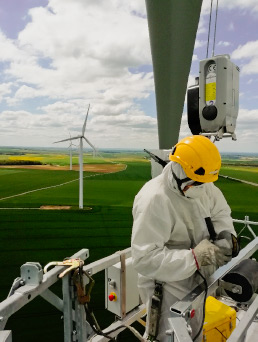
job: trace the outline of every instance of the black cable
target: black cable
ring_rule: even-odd
[[[203,316],[201,325],[199,330],[195,337],[193,338],[193,342],[194,341],[198,338],[201,333],[203,329],[203,326],[205,318],[205,308],[206,300],[208,292],[208,286],[206,278],[203,276],[199,270],[195,271],[200,275],[204,282],[205,288],[205,293],[203,305]]]
[[[210,12],[209,25],[208,36],[207,47],[206,58],[208,58],[208,54],[209,46],[210,32],[211,22],[212,8],[213,0],[211,0]]]
[[[218,0],[217,0],[216,13],[215,21],[214,34],[213,46],[212,57],[214,56],[215,47],[216,33],[217,23],[218,7]]]
[[[112,341],[116,341],[114,337],[109,336],[109,334],[114,332],[122,328],[129,328],[125,325],[120,325],[120,326],[108,331],[105,333],[99,328],[95,326],[96,322],[95,324],[93,317],[92,316],[92,310],[91,312],[87,304],[85,305],[84,306],[85,310],[88,320],[88,322],[93,330],[97,335],[100,335],[105,337]],[[129,330],[132,332],[130,329]]]
[[[97,335],[100,335],[105,337],[112,341],[117,341],[114,338],[105,333],[98,327],[96,327],[96,323],[98,323],[94,321],[92,314],[92,309],[91,311],[87,304],[85,304],[84,307],[87,319],[88,319],[88,322],[93,330]]]
[[[227,336],[226,338],[225,336],[220,330],[215,327],[215,328],[223,337],[223,339],[224,337],[226,341],[227,340]]]

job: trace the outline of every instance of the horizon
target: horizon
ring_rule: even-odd
[[[1,154],[1,150],[7,149],[26,150],[30,151],[31,150],[39,150],[37,151],[43,150],[47,151],[49,150],[64,151],[69,150],[69,147],[54,147],[44,146],[40,147],[36,146],[33,147],[29,146],[5,146],[1,145],[0,148],[0,152]],[[109,152],[121,151],[124,152],[143,152],[144,154],[144,150],[140,148],[120,148],[106,147],[104,148],[98,148],[98,151]],[[258,157],[258,152],[250,152],[224,151],[219,153],[224,156],[228,154],[233,155],[257,155]],[[88,152],[92,152],[92,148],[84,147],[83,150]],[[73,147],[72,150],[75,151],[79,148]],[[150,151],[154,151],[158,149],[150,149]]]

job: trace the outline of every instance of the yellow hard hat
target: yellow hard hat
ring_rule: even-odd
[[[172,149],[169,159],[180,164],[189,178],[195,181],[205,183],[217,181],[219,172],[221,165],[221,157],[219,152],[216,146],[207,137],[199,135],[194,135],[185,138],[179,141]]]

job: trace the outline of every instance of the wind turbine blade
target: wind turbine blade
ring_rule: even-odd
[[[65,142],[68,141],[75,140],[80,138],[80,136],[76,136],[78,137],[74,137],[62,140],[54,142],[55,143]]]
[[[88,144],[92,147],[95,152],[96,152],[96,149],[93,144],[91,144],[89,140],[85,137],[83,137]]]
[[[86,126],[87,120],[89,112],[90,106],[90,104],[89,104],[86,116],[83,126],[82,130],[82,134],[84,137]]]

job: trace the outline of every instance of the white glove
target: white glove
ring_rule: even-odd
[[[221,266],[227,263],[230,259],[229,257],[225,255],[223,250],[219,247],[212,243],[206,239],[203,239],[193,250],[195,255],[199,266],[205,266],[210,265]]]
[[[215,240],[214,243],[215,245],[220,248],[221,252],[224,254],[224,258],[225,262],[223,265],[228,262],[232,259],[232,249],[233,245],[232,242],[226,239]]]

